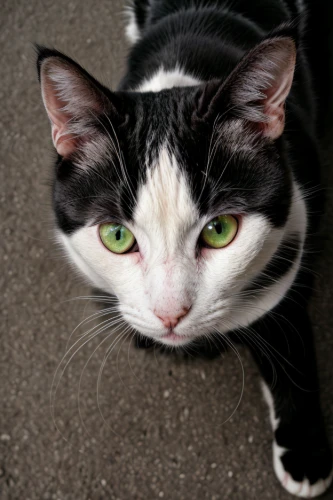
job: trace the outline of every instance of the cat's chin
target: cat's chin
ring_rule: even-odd
[[[189,343],[192,339],[191,337],[183,335],[176,334],[175,332],[171,331],[157,339],[158,341],[159,342],[165,345],[172,346],[182,346]]]

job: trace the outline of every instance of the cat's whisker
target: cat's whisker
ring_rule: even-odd
[[[83,377],[85,370],[89,363],[95,353],[103,343],[109,339],[116,331],[117,330],[114,330],[106,336],[98,345],[90,356],[84,365],[80,375],[77,394],[77,404],[80,421],[85,431],[89,436],[90,434],[84,422],[81,409],[81,401],[80,397],[81,393],[81,388]]]
[[[94,355],[101,346],[122,327],[121,323],[117,328],[112,330],[97,346],[87,360],[81,372],[80,378],[79,380],[77,397],[78,407],[79,414],[81,422],[86,431],[89,433],[85,424],[84,423],[82,416],[80,401],[81,387],[84,373],[89,363],[93,357]],[[123,335],[123,333],[119,333],[113,341],[113,343]],[[119,438],[119,436],[115,431],[115,433]]]
[[[91,112],[97,122],[98,121],[105,131],[110,141],[113,146],[113,151],[116,155],[119,162],[120,167],[123,178],[121,178],[115,165],[113,165],[120,181],[124,181],[126,185],[128,190],[132,197],[132,200],[129,199],[129,202],[135,201],[135,197],[129,180],[125,169],[123,156],[121,152],[116,132],[111,121],[104,111],[103,115],[109,123],[114,135],[116,139],[117,145],[115,143],[111,135],[102,121],[95,115]],[[112,161],[112,156],[111,159]]]
[[[271,345],[267,342],[261,342],[262,338],[258,335],[256,331],[249,326],[238,329],[237,324],[229,320],[228,321],[229,325],[230,323],[230,328],[234,330],[233,333],[239,338],[245,336],[248,343],[253,344],[254,348],[258,348],[262,352],[269,362],[271,366],[273,374],[273,383],[276,383],[277,379],[277,373],[274,361],[278,362],[280,364],[279,360],[277,360],[271,350]]]
[[[223,339],[232,350],[236,356],[239,362],[241,368],[242,378],[242,384],[240,396],[234,409],[227,419],[225,420],[220,424],[221,426],[227,423],[234,415],[238,409],[241,403],[243,397],[245,385],[245,372],[243,363],[240,355],[239,352],[230,339],[225,335],[221,334],[218,329],[214,329],[217,333],[223,337]]]
[[[127,358],[128,364],[130,368],[131,372],[136,379],[140,384],[143,382],[137,375],[134,371],[132,365],[130,361],[130,352],[134,337],[132,336],[131,340],[128,345],[127,354]],[[132,332],[137,334],[141,336],[141,334],[137,333],[132,327]]]
[[[117,374],[119,379],[123,385],[126,389],[130,389],[129,388],[125,383],[123,379],[120,374],[119,367],[119,355],[123,345],[124,345],[125,341],[126,341],[131,337],[131,333],[133,330],[133,328],[129,325],[127,325],[126,330],[126,334],[118,350],[118,352],[116,358],[116,364]]]
[[[108,117],[105,112],[104,115],[108,121],[115,137],[116,139],[118,150],[117,154],[123,175],[130,193],[132,196],[132,198],[135,202],[135,196],[133,192],[133,186],[131,186],[131,182],[130,179],[127,174],[124,161],[124,157],[122,152],[120,146],[116,132],[112,123],[109,117]]]
[[[285,371],[285,369],[282,364],[280,360],[277,358],[280,358],[298,373],[301,374],[300,370],[298,369],[284,356],[273,346],[265,339],[249,326],[245,327],[241,327],[236,324],[232,324],[231,320],[229,319],[227,321],[231,323],[233,328],[236,328],[238,332],[241,332],[242,330],[246,330],[258,340],[266,346],[270,350],[271,354],[275,360],[277,362],[278,362],[282,369]]]
[[[274,311],[270,311],[268,314],[277,324],[281,330],[284,335],[286,339],[288,350],[289,346],[288,340],[280,324],[277,320],[283,321],[285,320],[287,324],[289,324],[293,331],[297,334],[300,339],[303,350],[304,350],[304,345],[303,340],[300,334],[296,328],[290,323],[291,322]],[[222,316],[221,319],[225,323],[230,323],[230,330],[241,331],[245,329],[250,331],[249,327],[245,327],[237,323],[232,321],[231,318],[226,318]],[[257,306],[251,304],[251,305],[246,304],[242,303],[242,308],[251,311],[254,309],[256,309],[265,314],[266,310]],[[233,310],[238,313],[238,307],[234,306],[229,309],[231,313]],[[262,339],[262,341],[269,344],[266,339]],[[277,351],[276,351],[277,355],[284,357]],[[297,370],[294,365],[290,365],[296,370]],[[284,359],[288,364],[290,362],[284,358]],[[207,321],[211,320],[207,316]],[[218,313],[218,307],[215,312]]]
[[[212,187],[212,193],[220,191],[219,190],[219,183],[222,179],[225,172],[230,163],[238,152],[238,151],[236,148],[234,152],[233,152],[228,160],[224,166],[222,171],[221,173],[215,182]]]
[[[249,344],[254,346],[254,349],[260,348],[259,349],[268,360],[272,369],[273,376],[272,385],[273,388],[277,381],[277,373],[275,365],[271,355],[270,346],[263,345],[263,343],[259,342],[257,335],[249,328],[245,327],[240,330],[236,330],[236,335],[242,340],[242,336],[245,336]]]
[[[280,324],[275,317],[277,317],[280,321],[284,321],[291,326],[293,331],[299,336],[303,350],[304,350],[304,343],[302,338],[300,334],[296,328],[292,325],[288,319],[272,310],[267,313],[266,310],[257,306],[250,305],[246,304],[242,304],[242,307],[251,311],[254,308],[269,316],[274,320],[281,330],[285,337],[288,348],[288,350],[290,350],[288,340]],[[243,326],[235,324],[233,324],[233,328],[236,328],[235,327],[239,329],[246,328],[250,328],[248,327],[241,327]],[[231,309],[237,310],[237,308],[235,307]]]
[[[58,389],[63,375],[69,363],[72,358],[66,363],[66,365],[61,373],[58,381],[56,385],[55,384],[60,367],[67,354],[66,353],[58,365],[54,375],[50,390],[50,411],[53,423],[55,427],[61,436],[66,442],[70,442],[64,435],[57,424],[55,412],[56,411],[55,404]],[[85,343],[85,344],[97,336],[99,332],[95,332]],[[81,346],[75,351],[74,355],[79,351],[82,346]]]
[[[91,330],[84,335],[84,337],[79,338],[66,352],[62,358],[55,372],[51,386],[50,393],[50,403],[53,415],[54,409],[54,405],[58,389],[63,376],[67,368],[71,361],[74,357],[83,347],[97,336],[107,329],[113,326],[123,319],[121,317],[119,321],[119,319],[112,321],[106,325],[100,327],[95,331]],[[66,358],[70,354],[69,358],[66,362],[64,367],[60,373],[59,378],[58,377],[59,370]],[[83,338],[87,336],[89,337],[75,349],[78,343],[82,342]],[[56,384],[57,377],[58,379]]]
[[[217,123],[220,118],[220,114],[218,114],[215,119],[214,122],[209,146],[207,163],[205,171],[203,173],[204,180],[201,191],[199,195],[199,202],[200,202],[203,192],[206,186],[208,177],[212,162],[213,158],[215,155],[216,150],[218,146],[218,142],[216,139],[214,146],[212,147],[213,140],[215,136],[216,132],[216,127]]]
[[[100,295],[88,295],[86,296],[80,296],[69,298],[71,299],[66,299],[62,301],[64,303],[79,300],[94,300],[98,301],[99,300],[104,299],[107,301],[114,302],[118,302],[118,301],[117,297],[109,295],[104,295],[106,296]]]
[[[80,322],[75,328],[70,335],[66,344],[66,351],[68,350],[68,346],[72,338],[81,326],[91,322],[107,315],[111,315],[112,313],[117,312],[117,309],[111,309],[111,311],[110,308],[106,310],[104,308],[102,311],[98,311],[89,316]],[[83,338],[87,333],[89,333],[102,324],[103,324],[108,321],[110,321],[110,317],[106,320],[102,322],[104,323],[99,323],[99,325],[96,325],[91,329],[87,332],[80,335],[79,340]],[[116,316],[112,315],[112,319],[115,319],[116,317],[120,317],[120,313]]]
[[[123,319],[120,313],[116,315],[112,315],[112,317],[106,319],[94,326],[89,330],[79,335],[78,338],[80,340],[84,339],[89,333],[94,331],[97,328],[99,328],[106,324],[113,324],[113,322],[116,322],[122,319]],[[104,316],[105,315],[101,315],[99,318]]]
[[[128,331],[128,328],[126,328],[125,331],[120,334],[115,341],[113,341],[111,345],[108,348],[105,354],[99,370],[96,387],[96,395],[97,405],[98,409],[103,421],[107,428],[117,435],[119,436],[109,425],[106,421],[104,416],[103,413],[100,402],[100,384],[105,364],[106,364],[107,360],[116,346],[122,338],[126,339],[126,335]]]

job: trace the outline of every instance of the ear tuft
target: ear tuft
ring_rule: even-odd
[[[285,103],[292,86],[296,60],[296,46],[294,41],[291,37],[286,36],[282,37],[276,37],[265,40],[244,56],[225,82],[209,82],[203,91],[199,103],[199,111],[204,118],[213,119],[220,113],[229,112],[233,115],[253,123],[263,136],[275,140],[283,133],[285,122]]]
[[[238,86],[231,89],[231,99],[240,115],[250,121],[261,124],[263,135],[272,139],[276,139],[283,133],[285,122],[285,103],[292,85],[296,60],[296,49],[294,41],[288,37],[264,41],[251,55],[245,66],[237,76]]]
[[[57,51],[38,46],[38,58],[37,65],[43,101],[51,123],[53,143],[59,155],[67,157],[77,150],[80,143],[88,140],[96,131],[92,124],[96,122],[96,117],[112,108],[111,101],[107,95],[108,91],[75,62]]]

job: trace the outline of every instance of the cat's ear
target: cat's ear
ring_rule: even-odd
[[[111,113],[119,119],[115,95],[104,87],[75,62],[57,51],[37,46],[38,56],[37,65],[43,101],[51,124],[53,143],[59,155],[67,157],[77,150],[80,144],[90,139],[96,132],[93,123],[104,113]]]
[[[209,82],[203,90],[197,102],[197,113],[204,120],[214,119],[220,114],[231,114],[251,122],[264,136],[274,140],[278,138],[283,133],[285,122],[285,103],[292,85],[296,60],[296,46],[292,37],[284,36],[265,40],[244,56],[238,65],[224,83],[216,82]]]

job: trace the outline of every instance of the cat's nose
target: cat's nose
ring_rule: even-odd
[[[157,317],[161,320],[164,326],[171,329],[175,328],[176,326],[183,317],[187,315],[189,308],[183,308],[177,313],[172,315],[170,314],[165,315],[157,314],[155,313]]]

